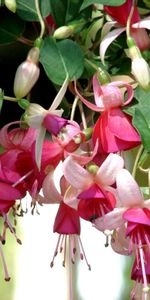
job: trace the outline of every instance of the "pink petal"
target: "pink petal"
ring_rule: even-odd
[[[67,120],[58,116],[48,113],[45,117],[43,121],[43,126],[51,133],[55,135],[59,135],[58,134],[63,127],[67,124]]]
[[[53,231],[58,233],[61,234],[80,234],[80,222],[79,217],[76,211],[77,210],[75,210],[67,205],[62,201],[60,204],[55,220],[54,225]]]
[[[122,216],[125,210],[124,208],[117,208],[115,209],[104,216],[105,217],[98,218],[95,220],[94,225],[96,228],[97,229],[101,231],[109,230],[113,230],[121,226],[124,222],[124,219],[123,221]]]
[[[127,210],[126,210],[123,215],[124,220],[137,224],[141,224],[150,226],[150,210],[149,210],[145,208],[141,209],[143,208],[131,208]],[[129,231],[128,232],[129,234]]]
[[[122,255],[130,255],[129,250],[129,240],[126,236],[126,228],[124,224],[123,225],[115,230],[112,236],[111,242],[111,246],[113,250],[117,253],[121,254]]]
[[[95,179],[98,184],[106,185],[107,186],[111,185],[116,182],[116,177],[119,171],[123,168],[124,164],[124,162],[121,156],[120,156],[116,154],[112,154],[112,153],[108,155],[108,156],[102,164],[99,169],[96,175]]]
[[[76,81],[75,80],[74,85],[75,91],[78,96],[83,103],[89,108],[97,112],[101,112],[99,111],[103,110],[103,108],[97,107],[98,106],[88,101],[81,95],[77,89],[76,85]]]
[[[43,182],[42,189],[43,187],[43,194],[45,198],[46,199],[43,199],[40,203],[52,204],[53,203],[60,203],[63,199],[63,198],[59,192],[58,191],[55,185],[54,178],[54,171],[53,171],[49,173],[45,178]]]
[[[94,75],[93,78],[93,90],[94,94],[95,102],[97,106],[97,107],[101,108],[101,112],[102,111],[104,110],[103,95],[103,89],[102,91],[101,86],[97,78],[97,75]]]
[[[68,158],[67,157],[63,163],[63,169],[64,175],[68,182],[75,188],[83,190],[89,186],[93,183],[93,176],[86,170],[81,166],[70,156]]]
[[[114,108],[110,110],[108,117],[108,126],[110,130],[114,135],[115,136],[121,140],[126,141],[137,142],[137,146],[141,141],[140,137],[139,135],[132,125],[131,120],[130,122],[130,117],[123,113],[120,108]],[[135,145],[136,147],[136,144]]]
[[[118,28],[108,33],[101,42],[100,45],[100,55],[102,63],[104,63],[104,59],[106,51],[109,46],[121,33],[125,31],[125,28]]]
[[[149,199],[145,201],[144,202],[144,207],[150,209],[150,199]]]
[[[8,199],[8,201],[20,199],[21,198],[21,194],[20,191],[10,185],[9,184],[0,182],[0,199],[3,200],[7,201]]]
[[[141,28],[150,29],[150,17],[148,17],[136,23],[132,24],[132,28]]]
[[[127,98],[125,102],[121,104],[124,106],[127,105],[132,101],[134,94],[133,87],[129,84],[127,82],[121,81],[114,81],[116,82],[112,82],[107,85],[109,86],[124,87],[126,88],[127,94]]]
[[[144,202],[144,200],[138,185],[132,176],[127,170],[123,169],[119,171],[116,179],[118,195],[120,200],[122,204],[122,206],[127,207],[142,206]]]

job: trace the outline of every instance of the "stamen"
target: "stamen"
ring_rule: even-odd
[[[64,248],[64,258],[62,264],[64,268],[65,266],[66,260],[66,256],[67,242],[67,235],[65,235]]]
[[[90,264],[89,264],[84,250],[83,245],[81,241],[80,236],[78,236],[79,246],[81,247],[83,254],[83,259],[84,257],[89,270],[91,271],[91,267]]]
[[[7,267],[5,259],[2,248],[2,245],[0,241],[0,255],[2,259],[2,262],[4,271],[5,281],[9,281],[10,279],[10,278]]]
[[[15,187],[19,184],[30,175],[33,173],[33,170],[30,171],[19,179],[19,180],[15,182],[12,186],[13,187]]]
[[[58,252],[58,249],[61,237],[61,233],[58,238],[58,239],[54,253],[53,258],[50,264],[51,269],[54,265],[54,260]]]
[[[143,246],[142,248],[141,240],[139,246],[139,251],[141,263],[141,265],[143,277],[144,286],[143,291],[144,293],[148,293],[148,292],[150,289],[148,286],[148,284],[146,274],[145,268],[144,257]]]
[[[65,236],[63,234],[60,246],[60,254],[63,250],[63,245]]]
[[[17,237],[15,230],[12,226],[7,216],[6,217],[5,222],[7,226],[8,224],[8,229],[9,227],[10,231],[15,237],[18,244],[22,245],[22,244],[21,240]]]

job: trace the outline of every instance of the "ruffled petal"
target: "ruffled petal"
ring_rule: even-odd
[[[144,202],[144,200],[138,185],[132,176],[127,170],[123,169],[119,171],[116,179],[118,195],[120,200],[122,204],[122,206],[127,207],[143,206]]]
[[[92,184],[93,182],[93,176],[86,170],[81,166],[70,156],[68,158],[67,157],[63,163],[63,171],[64,175],[67,180],[74,188],[82,190],[86,188]]]
[[[115,184],[116,177],[119,171],[123,168],[124,164],[123,158],[119,156],[120,155],[110,153],[108,156],[100,167],[97,173],[95,179],[96,177],[96,181],[98,184],[107,185],[112,185],[114,182]]]
[[[106,51],[109,46],[121,33],[125,31],[125,28],[118,28],[108,33],[101,42],[100,45],[100,55],[102,63],[104,63],[104,59]]]

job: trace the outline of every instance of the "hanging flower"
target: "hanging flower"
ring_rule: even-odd
[[[132,4],[132,0],[128,0],[122,5],[117,7],[109,6],[104,6],[104,10],[116,21],[111,21],[106,23],[103,27],[102,36],[102,40],[100,44],[100,56],[103,63],[106,51],[109,46],[120,34],[126,30],[126,26],[127,22],[130,12]],[[140,49],[142,51],[149,48],[150,46],[150,40],[148,35],[145,29],[150,29],[150,17],[144,18],[146,19],[141,20],[139,15],[138,8],[135,6],[132,18],[131,19],[131,35]],[[113,26],[117,27],[113,31],[109,32]]]

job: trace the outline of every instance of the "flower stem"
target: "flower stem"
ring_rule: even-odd
[[[8,101],[17,102],[19,101],[14,97],[4,96],[3,99]]]
[[[79,98],[80,97],[76,96],[73,103],[71,113],[70,120],[73,121],[74,120],[75,112],[78,102]]]
[[[130,12],[127,22],[126,29],[127,38],[131,37],[130,36],[130,31],[131,21],[133,14],[136,2],[136,0],[133,0],[132,2],[132,6]]]
[[[82,103],[80,101],[78,105],[79,105],[79,108],[81,116],[83,127],[83,129],[86,129],[87,127],[86,117],[85,116]]]
[[[143,151],[143,145],[141,145],[136,156],[135,161],[132,172],[132,176],[135,178],[137,168],[138,162]]]
[[[39,4],[39,0],[35,0],[35,4],[37,13],[41,27],[41,30],[39,38],[41,38],[42,40],[45,30],[45,24],[42,17],[40,10]]]

